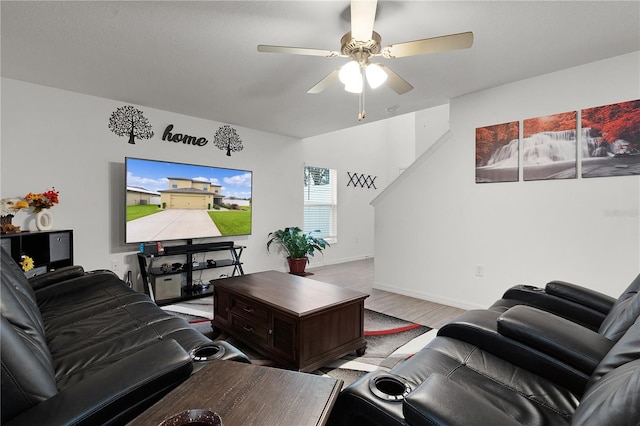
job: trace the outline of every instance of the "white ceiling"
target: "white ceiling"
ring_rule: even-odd
[[[349,0],[339,1],[157,1],[79,1],[61,2],[1,1],[1,73],[6,77],[279,134],[303,138],[357,125],[358,97],[343,90],[339,83],[314,96],[305,92],[347,59],[261,53],[256,50],[258,43],[340,50],[340,37],[350,29]],[[439,105],[461,95],[550,72],[640,50],[640,2],[636,1],[392,1],[379,3],[374,30],[381,34],[383,45],[473,30],[475,41],[471,49],[406,58],[380,59],[416,88],[402,96],[385,87],[366,93],[367,122]]]

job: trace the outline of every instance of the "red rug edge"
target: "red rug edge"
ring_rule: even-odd
[[[203,319],[189,320],[188,323],[190,324],[194,324],[206,322],[211,322],[211,320],[206,318],[201,318]]]
[[[385,330],[371,331],[364,331],[364,336],[372,336],[392,334],[399,333],[415,329],[423,326],[420,324],[415,323],[409,325],[392,329]]]
[[[423,325],[415,323],[404,326],[385,330],[380,330],[364,331],[364,336],[371,336],[386,335],[404,332],[418,328]],[[188,320],[188,324],[195,324],[207,322],[210,322],[211,320],[207,318],[202,318],[200,319]]]

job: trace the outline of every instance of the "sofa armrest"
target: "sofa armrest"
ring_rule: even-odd
[[[90,425],[103,424],[107,422],[121,424],[129,420],[154,403],[165,394],[190,376],[192,369],[192,360],[183,348],[174,340],[165,340],[146,347],[97,372],[74,385],[63,389],[59,393],[9,421],[5,426],[30,424],[51,425]]]
[[[484,351],[501,358],[517,366],[528,370],[555,383],[559,384],[571,391],[578,394],[582,394],[590,376],[590,372],[585,372],[523,342],[498,333],[498,318],[502,313],[489,310],[469,310],[443,325],[438,332],[438,336],[444,336],[464,341],[478,347]],[[560,320],[561,318],[546,312],[552,322],[556,319]]]
[[[560,281],[552,281],[546,284],[545,290],[548,294],[556,296],[560,298],[575,302],[579,304],[593,309],[606,315],[611,309],[615,303],[616,299],[602,293],[580,286],[571,283]]]
[[[604,307],[604,302],[598,303],[584,304],[577,301],[580,300],[586,301],[588,296],[581,297],[577,295],[580,291],[580,287],[574,286],[573,296],[568,299],[569,287],[563,286],[567,291],[559,291],[560,285],[554,284],[548,285],[550,292],[542,288],[528,285],[517,285],[510,288],[503,294],[502,299],[496,302],[493,306],[501,306],[505,305],[510,307],[515,305],[509,301],[517,301],[523,303],[517,303],[536,307],[580,324],[593,330],[598,330],[604,319],[607,313],[600,310]],[[597,305],[600,309],[596,309],[590,305]],[[556,281],[552,283],[560,283]]]
[[[532,307],[520,305],[512,308],[501,315],[497,320],[497,329],[500,334],[534,348],[584,372],[590,374],[615,343],[599,334],[575,323]]]
[[[34,290],[37,290],[53,284],[84,275],[84,269],[78,265],[74,265],[60,268],[43,274],[34,276],[28,279],[29,283]]]
[[[501,425],[508,426],[522,425],[511,417],[491,404],[487,403],[483,399],[442,375],[438,374],[431,374],[423,383],[406,397],[403,403],[403,412],[406,422],[410,425],[426,425],[430,426],[439,425],[455,426],[482,425]]]

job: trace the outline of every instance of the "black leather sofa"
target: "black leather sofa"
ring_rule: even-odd
[[[526,303],[499,303],[491,309],[468,311],[441,327],[436,337],[415,355],[389,371],[373,371],[342,390],[329,422],[336,425],[640,425],[640,297],[633,290],[608,304],[610,308],[597,329],[586,327],[579,323],[582,318],[564,318]]]
[[[1,366],[1,419],[3,425],[77,425],[122,424],[134,417],[188,377],[210,359],[220,359],[250,362],[244,354],[227,342],[213,342],[184,321],[163,311],[145,295],[133,291],[121,280],[109,271],[86,272],[78,266],[64,268],[27,280],[18,265],[3,249],[2,253],[1,274],[0,324]]]

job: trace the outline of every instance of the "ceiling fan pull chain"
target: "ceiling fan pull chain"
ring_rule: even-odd
[[[362,121],[365,117],[366,116],[365,105],[365,93],[366,87],[365,80],[364,69],[361,69],[362,77],[362,89],[360,93],[359,100],[359,108],[358,121]]]
[[[358,121],[361,121],[362,119],[362,93],[361,91],[358,95],[358,116],[357,114]]]

